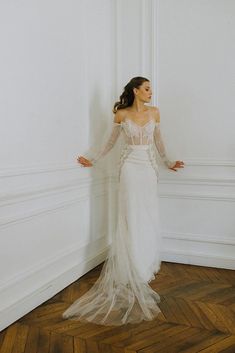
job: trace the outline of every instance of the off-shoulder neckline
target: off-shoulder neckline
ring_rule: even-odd
[[[150,109],[145,110],[147,111],[148,115],[150,115],[150,117],[147,122],[142,125],[139,124],[132,119],[127,117],[127,112],[123,118],[123,120],[119,123],[115,122],[116,125],[121,125],[125,124],[129,121],[133,124],[140,128],[144,128],[146,126],[152,121],[154,121],[155,125],[161,124],[159,123],[161,122],[157,122],[153,116],[152,118],[151,111]]]
[[[119,124],[124,124],[128,122],[129,121],[133,124],[139,127],[139,128],[143,128],[149,124],[149,123],[153,121],[156,124],[160,124],[160,122],[156,122],[154,118],[150,118],[145,124],[141,125],[137,123],[132,119],[128,118],[126,118]]]

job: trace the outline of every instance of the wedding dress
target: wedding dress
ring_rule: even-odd
[[[108,140],[94,158],[88,158],[95,165],[100,158],[104,156],[112,149],[118,138],[122,133],[125,142],[120,155],[118,167],[118,201],[117,224],[107,256],[98,279],[90,289],[73,303],[68,308],[62,315],[64,319],[68,318],[86,322],[91,322],[103,325],[121,325],[129,323],[137,323],[143,320],[151,320],[158,315],[161,311],[158,305],[160,298],[159,294],[152,289],[149,284],[155,277],[160,268],[161,261],[159,256],[161,244],[158,197],[158,181],[159,171],[156,156],[156,148],[167,167],[171,167],[176,163],[168,159],[160,131],[160,124],[149,114],[149,118],[146,124],[140,125],[127,117],[120,123],[113,122],[111,133]]]

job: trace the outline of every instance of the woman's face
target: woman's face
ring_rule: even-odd
[[[146,81],[142,83],[142,85],[137,88],[134,88],[134,93],[136,98],[146,103],[150,102],[152,94],[152,92],[150,82]]]

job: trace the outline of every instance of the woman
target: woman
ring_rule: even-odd
[[[160,298],[159,294],[152,289],[149,284],[155,277],[160,268],[161,261],[159,255],[161,245],[158,198],[158,168],[155,151],[156,147],[162,159],[168,168],[174,171],[184,166],[184,161],[170,161],[166,154],[160,131],[160,116],[158,108],[144,105],[150,102],[152,93],[149,80],[143,77],[134,77],[126,85],[119,101],[114,104],[114,118],[111,135],[95,157],[88,159],[80,155],[77,160],[83,167],[90,167],[96,164],[99,159],[107,154],[114,145],[120,135],[124,135],[125,144],[120,156],[118,168],[119,182],[117,224],[108,253],[99,277],[93,286],[82,296],[75,301],[63,314],[63,318],[69,318],[86,322],[92,322],[104,325],[119,325],[139,322],[143,320],[151,320],[158,315],[161,311],[158,305]]]

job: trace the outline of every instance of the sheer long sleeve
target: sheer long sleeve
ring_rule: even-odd
[[[168,157],[166,151],[162,137],[160,127],[160,123],[156,123],[153,135],[154,137],[154,142],[159,153],[163,161],[168,168],[172,168],[175,164],[175,161],[171,161]]]
[[[121,132],[122,126],[120,123],[113,122],[112,129],[110,135],[108,139],[99,150],[95,155],[88,159],[92,162],[93,166],[101,157],[103,157],[112,149],[116,142]]]

